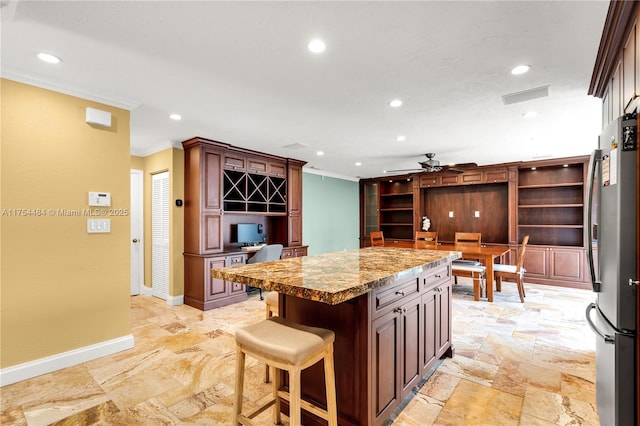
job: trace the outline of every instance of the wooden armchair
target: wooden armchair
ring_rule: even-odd
[[[516,265],[506,265],[498,264],[494,265],[494,275],[496,283],[496,291],[501,291],[501,282],[503,278],[514,279],[516,282],[521,302],[524,303],[525,292],[524,287],[524,274],[525,270],[523,267],[524,257],[529,238],[529,236],[525,235],[521,244]]]
[[[437,246],[438,234],[437,232],[431,232],[417,231],[415,235],[414,247],[418,249],[418,248],[423,249],[434,248]]]
[[[384,239],[383,232],[381,231],[371,231],[370,236],[371,246],[375,247],[377,246],[381,247],[384,246]]]

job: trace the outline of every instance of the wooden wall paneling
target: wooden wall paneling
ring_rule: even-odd
[[[634,24],[633,28],[628,37],[624,46],[622,58],[623,63],[622,92],[622,103],[625,108],[635,97],[636,93],[636,66],[635,62],[636,48],[636,25]]]
[[[518,200],[517,181],[518,175],[517,166],[510,166],[507,171],[508,177],[508,192],[507,196],[508,200],[508,240],[509,244],[519,244],[519,239],[517,221],[518,210],[517,212]]]
[[[612,109],[612,115],[613,113],[612,121],[617,117],[621,116],[623,111],[622,98],[622,62],[618,61],[615,72],[612,77],[612,91],[611,95]]]

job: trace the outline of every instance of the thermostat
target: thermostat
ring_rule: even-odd
[[[93,192],[89,192],[89,199],[88,206],[100,206],[104,207],[107,206],[111,206],[111,193]]]

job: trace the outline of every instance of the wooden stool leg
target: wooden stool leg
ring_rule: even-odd
[[[244,375],[245,363],[245,354],[238,345],[236,348],[236,360],[235,395],[233,411],[232,424],[235,426],[241,425],[238,421],[238,415],[242,412],[243,396]]]
[[[281,373],[277,368],[273,368],[271,372],[272,372],[273,382],[273,396],[275,400],[273,415],[273,421],[274,425],[282,425],[281,412],[281,408],[280,399],[278,396],[278,391],[280,387],[280,381]]]
[[[338,426],[337,419],[337,407],[336,398],[335,377],[333,353],[333,344],[329,344],[325,352],[324,363],[325,379],[326,395],[327,403],[328,425],[331,426]]]
[[[300,402],[301,398],[301,371],[299,367],[292,367],[289,371],[289,396],[290,408],[289,412],[290,422],[290,426],[301,426],[301,406]]]

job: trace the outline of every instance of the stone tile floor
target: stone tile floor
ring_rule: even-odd
[[[453,343],[456,350],[455,358],[447,358],[393,419],[393,425],[599,425],[595,399],[595,338],[583,318],[586,305],[595,299],[592,291],[528,284],[526,301],[521,305],[514,285],[505,282],[502,293],[496,293],[494,302],[473,302],[471,283],[462,279],[454,288],[453,309]],[[161,299],[143,296],[131,297],[131,325],[136,348],[0,388],[0,425],[230,425],[235,361],[233,332],[240,327],[264,318],[264,305],[255,294],[248,301],[207,312],[186,306],[170,307]],[[262,383],[264,367],[249,359],[245,390],[249,405],[256,404],[269,395],[269,385]],[[260,424],[269,424],[270,412],[265,412],[258,419]]]

